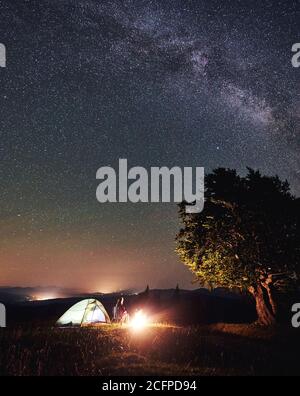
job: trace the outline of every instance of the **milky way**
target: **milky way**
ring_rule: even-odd
[[[118,158],[127,158],[130,166],[204,166],[207,171],[219,166],[232,167],[243,173],[247,166],[288,179],[295,194],[300,194],[299,151],[300,70],[291,66],[292,45],[300,40],[299,24],[300,6],[297,1],[229,1],[160,1],[22,0],[15,2],[0,0],[0,41],[7,46],[7,68],[0,69],[1,197],[0,232],[1,236],[0,259],[1,267],[0,284],[60,285],[102,290],[131,287],[169,287],[178,284],[189,288],[191,276],[178,261],[174,253],[174,236],[178,227],[176,208],[173,204],[101,205],[95,199],[97,168],[106,165],[117,166]]]

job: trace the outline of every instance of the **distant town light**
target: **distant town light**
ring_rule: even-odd
[[[33,300],[39,301],[43,301],[52,300],[58,298],[57,296],[53,295],[38,295],[34,297]]]

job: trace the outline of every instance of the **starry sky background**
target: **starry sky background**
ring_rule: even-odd
[[[175,204],[99,204],[96,200],[96,169],[107,164],[117,168],[118,158],[127,158],[130,166],[204,166],[207,171],[219,166],[236,168],[241,174],[248,165],[267,174],[277,174],[290,181],[294,194],[300,194],[299,154],[300,150],[300,70],[291,66],[291,45],[300,41],[300,6],[298,1],[209,1],[167,0],[161,1],[127,0],[123,1],[77,0],[0,0],[0,41],[7,46],[7,69],[0,69],[0,208],[0,285],[50,285],[104,291],[128,288],[159,287],[191,287],[192,276],[178,260],[174,251],[174,237],[178,229],[177,209]]]

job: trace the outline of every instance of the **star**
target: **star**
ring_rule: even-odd
[[[293,193],[299,195],[300,189],[299,70],[291,66],[291,43],[297,42],[300,10],[297,2],[266,1],[262,3],[206,1],[100,1],[73,0],[17,1],[2,0],[1,6],[0,42],[5,43],[9,57],[8,67],[0,69],[1,105],[0,230],[5,251],[1,259],[0,283],[41,285],[58,284],[68,287],[99,289],[102,280],[106,289],[145,288],[145,282],[154,287],[173,287],[179,282],[182,287],[191,288],[192,277],[174,253],[174,238],[179,228],[176,204],[99,204],[96,199],[96,170],[103,166],[117,167],[120,158],[126,158],[131,166],[140,166],[148,169],[153,166],[205,167],[206,173],[219,166],[233,168],[242,174],[247,167],[258,168],[264,174],[277,174],[283,179],[288,179]],[[39,264],[42,256],[45,270]]]

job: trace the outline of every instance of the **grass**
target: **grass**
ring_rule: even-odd
[[[148,327],[142,331],[136,332],[129,328],[113,325],[109,325],[93,328],[72,329],[19,327],[12,329],[0,329],[0,375],[300,375],[298,360],[300,356],[299,334],[296,330],[279,328],[267,330],[254,325],[232,325],[224,324],[196,327],[179,327],[161,324]]]

